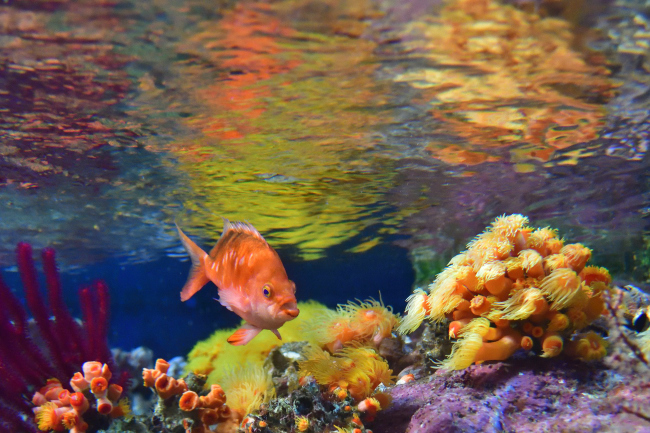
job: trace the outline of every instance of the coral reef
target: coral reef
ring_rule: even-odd
[[[398,328],[403,335],[416,329],[426,317],[435,322],[441,322],[449,318],[449,336],[456,339],[451,355],[439,365],[447,369],[463,369],[476,362],[507,359],[520,349],[532,350],[544,357],[557,357],[568,343],[567,354],[586,360],[602,357],[606,352],[605,343],[592,333],[570,336],[601,316],[604,309],[603,294],[608,291],[611,278],[607,269],[586,265],[591,256],[591,250],[580,244],[567,244],[550,228],[535,229],[527,225],[528,219],[520,214],[498,217],[487,230],[469,243],[466,251],[454,257],[447,268],[439,274],[429,288],[429,292],[417,291],[408,298],[407,313]]]
[[[56,379],[51,379],[32,396],[32,403],[36,406],[33,411],[39,430],[46,431],[52,430],[57,431],[68,430],[72,433],[85,432],[89,427],[89,423],[85,419],[92,420],[95,429],[103,427],[107,422],[107,417],[114,418],[122,417],[131,418],[129,399],[125,398],[120,400],[123,388],[115,383],[109,384],[112,374],[107,364],[90,361],[83,364],[82,368],[83,372],[76,372],[72,377],[69,383],[74,392],[64,389],[60,381]]]
[[[5,283],[0,279],[0,363],[0,426],[15,430],[36,431],[33,424],[25,420],[24,414],[32,410],[25,398],[49,378],[54,378],[64,384],[84,361],[92,360],[110,363],[112,359],[107,343],[108,312],[109,306],[108,287],[101,281],[90,287],[82,288],[79,294],[84,320],[80,323],[73,318],[63,302],[62,290],[55,261],[55,252],[51,249],[44,249],[42,256],[48,294],[49,308],[42,297],[38,284],[38,277],[32,257],[32,250],[29,244],[20,243],[17,248],[18,266],[25,292],[26,302],[34,318],[30,321],[20,301]]]

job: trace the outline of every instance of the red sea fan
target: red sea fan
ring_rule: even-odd
[[[85,361],[97,361],[113,364],[107,341],[109,297],[107,285],[103,281],[82,289],[79,294],[83,318],[81,323],[73,318],[64,303],[53,249],[43,249],[42,257],[48,296],[48,306],[39,289],[37,274],[33,259],[31,245],[21,242],[17,248],[17,262],[25,293],[25,301],[34,319],[29,321],[27,313],[19,300],[0,277],[0,432],[16,431],[37,432],[36,425],[22,416],[27,413],[31,417],[30,393],[43,385],[48,378],[56,378],[65,384]]]

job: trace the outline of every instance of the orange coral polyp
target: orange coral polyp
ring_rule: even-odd
[[[572,244],[566,245],[561,249],[561,254],[565,255],[570,266],[576,273],[580,273],[583,269],[588,261],[591,257],[591,249],[590,249],[579,243]]]
[[[89,402],[82,392],[75,392],[70,395],[70,404],[77,414],[81,415],[87,411],[89,407]]]
[[[568,355],[585,361],[590,361],[602,359],[603,357],[607,355],[607,342],[599,335],[592,331],[585,334],[579,334],[575,340],[570,341],[567,345],[566,351]]]
[[[84,374],[85,381],[91,382],[95,378],[100,377],[102,373],[102,363],[95,361],[85,362],[82,366],[82,370]]]
[[[74,391],[78,392],[82,392],[88,389],[90,385],[90,383],[86,380],[81,372],[76,372],[70,381],[70,385]]]
[[[555,270],[541,281],[540,290],[554,303],[550,306],[552,310],[558,310],[570,306],[576,298],[581,292],[580,278],[572,269],[564,268]]]
[[[182,395],[179,401],[179,408],[184,411],[191,411],[196,409],[200,406],[200,402],[198,394],[192,391],[185,391]]]
[[[529,336],[523,336],[521,340],[521,346],[523,350],[529,351],[533,349],[534,343],[531,337]]]
[[[91,392],[96,396],[100,395],[104,396],[106,394],[108,387],[108,383],[106,379],[102,377],[96,377],[91,381],[90,386]]]
[[[484,342],[475,355],[474,362],[485,361],[499,361],[507,359],[517,350],[521,347],[521,334],[515,330],[511,329],[509,332],[505,332],[502,338],[493,342]]]
[[[37,408],[38,411],[35,413],[36,417],[36,422],[40,430],[44,431],[53,430],[58,431],[62,431],[63,427],[61,424],[61,419],[60,415],[57,411],[58,408],[56,404],[52,402],[49,402],[42,405]]]
[[[580,276],[583,282],[590,286],[594,281],[598,281],[604,283],[608,286],[611,282],[611,276],[608,270],[602,267],[592,266],[587,266],[580,272]]]
[[[543,354],[540,356],[548,358],[558,356],[562,352],[563,346],[563,340],[561,336],[555,333],[548,333],[543,336],[542,343],[542,348]]]
[[[480,316],[486,313],[491,309],[492,305],[488,298],[482,295],[478,295],[473,298],[470,303],[470,309],[473,314],[477,316]]]
[[[522,266],[525,272],[528,277],[537,278],[544,276],[543,258],[537,251],[530,249],[520,251],[518,256],[522,262]]]

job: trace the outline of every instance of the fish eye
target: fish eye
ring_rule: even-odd
[[[263,295],[267,298],[269,298],[271,295],[271,287],[269,284],[265,284],[263,287]]]

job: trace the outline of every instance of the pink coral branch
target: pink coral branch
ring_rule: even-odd
[[[58,344],[51,327],[47,308],[40,293],[37,280],[37,275],[32,256],[32,250],[30,245],[26,243],[19,243],[17,249],[18,266],[25,290],[27,304],[33,315],[37,325],[45,343],[48,347],[51,356],[58,376],[64,377],[66,376],[63,357]]]
[[[46,279],[46,283],[48,290],[49,305],[55,319],[52,325],[53,332],[59,339],[59,343],[65,352],[65,356],[66,374],[71,375],[76,371],[77,366],[84,362],[83,353],[81,346],[81,333],[79,324],[75,321],[65,305],[63,298],[60,280],[55,260],[55,254],[54,250],[50,248],[45,248],[42,254],[43,268]]]

